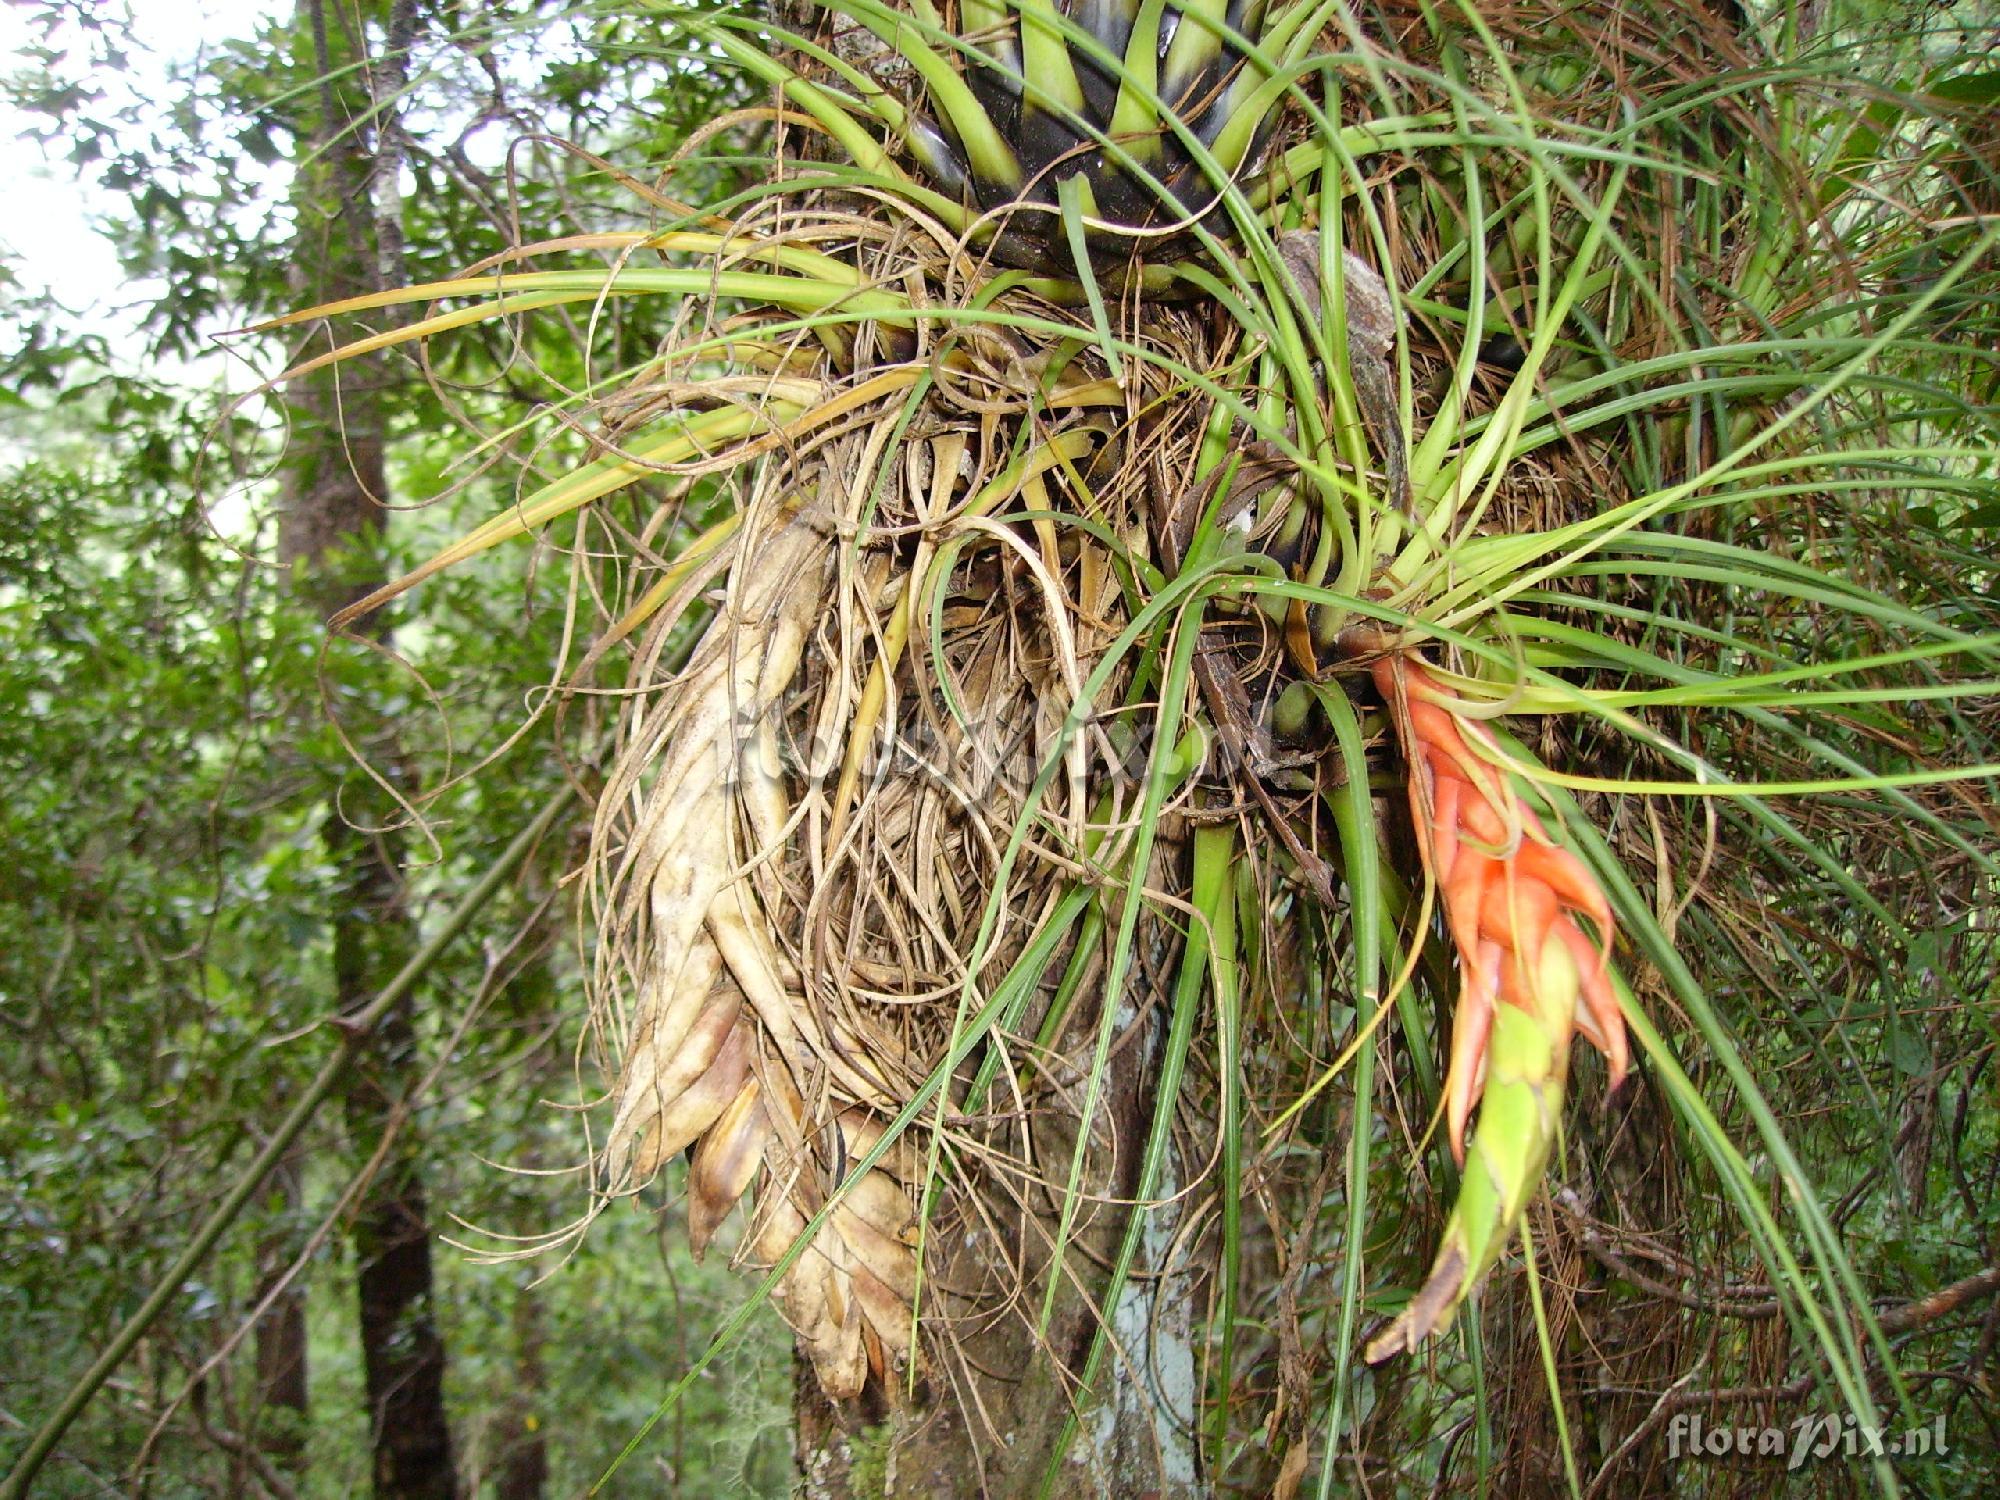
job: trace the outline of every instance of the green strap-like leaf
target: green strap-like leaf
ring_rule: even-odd
[[[1160,156],[1159,115],[1154,103],[1159,89],[1159,35],[1165,0],[1143,0],[1133,22],[1125,53],[1123,73],[1109,131],[1137,161],[1151,163]]]
[[[1081,114],[1085,100],[1064,31],[1064,23],[1051,0],[1020,0],[1022,65],[1024,80],[1024,108],[1046,113],[1052,109],[1073,118]]]
[[[983,181],[1012,189],[1025,180],[1020,162],[951,59],[933,43],[948,44],[949,38],[932,16],[909,16],[872,0],[844,0],[838,14],[858,22],[900,56],[918,73],[936,109],[958,138],[969,168]]]

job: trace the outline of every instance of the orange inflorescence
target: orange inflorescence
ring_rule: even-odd
[[[1446,1119],[1453,1156],[1463,1165],[1465,1126],[1484,1089],[1487,1044],[1496,1003],[1508,1003],[1531,1014],[1542,1014],[1532,997],[1546,943],[1561,942],[1569,951],[1582,978],[1573,1023],[1608,1059],[1613,1090],[1623,1080],[1630,1060],[1624,1023],[1610,980],[1608,960],[1615,929],[1608,903],[1596,879],[1572,853],[1554,843],[1535,813],[1522,803],[1501,766],[1501,753],[1489,730],[1462,712],[1462,702],[1409,653],[1390,653],[1375,661],[1372,672],[1383,698],[1395,708],[1408,759],[1411,810],[1423,858],[1441,893],[1447,924],[1460,957],[1461,982],[1446,1087]],[[1594,942],[1577,923],[1580,915],[1597,931]]]

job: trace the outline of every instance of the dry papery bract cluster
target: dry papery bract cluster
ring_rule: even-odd
[[[1066,886],[1099,881],[1129,845],[1139,785],[1096,769],[1131,761],[1120,715],[1146,719],[1122,664],[1086,691],[1127,616],[1116,551],[1149,552],[1141,496],[1177,488],[1161,464],[1191,464],[1200,416],[1183,382],[1140,360],[1113,381],[1076,311],[1008,291],[983,315],[961,315],[984,272],[961,244],[903,207],[862,220],[817,197],[791,197],[735,228],[722,265],[767,263],[782,246],[834,257],[933,313],[870,325],[692,305],[650,380],[620,398],[628,428],[663,410],[736,403],[766,407],[775,429],[684,468],[724,476],[736,517],[652,617],[637,650],[618,754],[593,825],[594,1022],[615,1105],[596,1165],[605,1199],[638,1192],[692,1145],[685,1210],[697,1255],[754,1185],[738,1262],[773,1267],[950,1053]],[[1060,1201],[1098,1015],[1050,1016],[1050,1000],[1074,946],[1064,943],[984,1035],[1005,1061],[980,1081],[964,1060],[918,1119],[836,1201],[778,1282],[777,1297],[829,1396],[845,1399],[922,1361],[914,1343],[918,1243],[986,1246],[959,1262],[924,1267],[924,1328],[947,1340],[954,1325],[1015,1313],[1051,1250],[1034,1206]],[[1186,312],[1153,309],[1125,335],[1199,370],[1225,358]],[[1077,325],[1080,338],[1060,368],[1008,332],[1008,317]],[[668,665],[699,611],[711,611],[683,665]],[[1084,1178],[1085,1200],[1112,1187],[1103,1165]]]

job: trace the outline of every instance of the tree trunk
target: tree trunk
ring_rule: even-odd
[[[443,1401],[444,1348],[435,1318],[430,1238],[420,1149],[399,1116],[421,1071],[414,1004],[408,1000],[380,1021],[351,1072],[343,1109],[358,1155],[369,1157],[386,1133],[395,1138],[356,1212],[353,1232],[360,1334],[371,1422],[374,1492],[382,1500],[446,1500],[458,1492]],[[391,124],[401,64],[371,72],[360,15],[352,9],[301,0],[298,19],[318,81],[310,129],[303,129],[293,198],[297,219],[294,289],[303,304],[363,294],[379,285],[383,258],[400,250],[382,233],[400,136]],[[386,513],[384,362],[371,357],[302,377],[286,391],[290,427],[279,548],[303,600],[324,616],[359,598],[381,576],[377,552]],[[360,1008],[398,970],[413,948],[393,798],[357,770],[330,799],[323,843],[337,876],[332,945],[336,1004],[342,1013]],[[393,731],[350,725],[357,751],[392,785],[402,779]],[[391,47],[407,44],[408,5],[398,5],[390,15]],[[359,329],[335,326],[332,337],[352,337]],[[371,77],[383,99],[370,99]]]
[[[1078,1389],[1096,1338],[1108,1273],[1126,1234],[1152,1116],[1164,1036],[1164,1008],[1134,1005],[1143,981],[1133,980],[1117,1021],[1140,1032],[1113,1053],[1079,1187],[1085,1198],[1059,1271],[1047,1254],[1063,1219],[1060,1197],[1081,1125],[1054,1107],[1036,1127],[1034,1149],[1047,1186],[1039,1201],[1017,1205],[1000,1245],[977,1234],[932,1240],[925,1253],[925,1276],[936,1287],[1013,1287],[1026,1308],[950,1330],[954,1369],[932,1370],[914,1405],[870,1390],[845,1408],[825,1398],[807,1360],[795,1357],[794,1456],[806,1500],[873,1500],[878,1497],[978,1496],[998,1500],[1039,1495],[1051,1464],[1062,1464],[1058,1493],[1066,1500],[1187,1500],[1205,1493],[1196,1464],[1200,1363],[1194,1341],[1195,1252],[1181,1245],[1175,1275],[1161,1276],[1185,1205],[1171,1200],[1182,1178],[1173,1154],[1142,1229],[1138,1254],[1117,1305],[1108,1312],[1114,1347],[1098,1363],[1091,1390]],[[863,68],[879,44],[862,28],[828,22],[833,13],[811,0],[772,0],[777,23]],[[1171,940],[1159,922],[1140,926],[1141,974],[1164,972]],[[1099,1013],[1083,1004],[1067,1038],[1080,1075],[1087,1069]],[[1032,1327],[1051,1275],[1059,1281],[1045,1334]],[[1057,1451],[1071,1417],[1078,1419],[1065,1451]],[[1154,858],[1179,858],[1162,839]],[[800,149],[816,149],[809,132]]]
[[[515,1337],[515,1388],[510,1407],[512,1414],[507,1448],[496,1483],[496,1500],[541,1500],[547,1485],[549,1465],[543,1404],[545,1378],[543,1352],[546,1337],[539,1293],[531,1278],[524,1278],[515,1295],[512,1320]]]
[[[294,1479],[304,1472],[309,1401],[305,1287],[296,1279],[279,1291],[255,1333],[256,1410],[252,1421],[257,1443],[277,1471]],[[269,1190],[278,1207],[279,1222],[259,1243],[256,1299],[261,1304],[294,1260],[294,1236],[291,1232],[301,1201],[301,1159],[295,1151],[288,1154],[272,1176]]]

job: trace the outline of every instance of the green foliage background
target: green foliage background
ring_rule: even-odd
[[[284,433],[265,410],[224,415],[221,385],[243,377],[195,361],[216,332],[292,306],[287,186],[308,57],[289,18],[177,68],[167,98],[134,103],[124,71],[147,42],[101,14],[46,5],[47,45],[8,80],[13,100],[42,117],[57,165],[91,179],[142,303],[81,320],[15,281],[0,290],[6,396],[0,402],[0,764],[9,792],[0,815],[0,1350],[0,1468],[137,1302],[328,1050],[330,870],[317,833],[359,776],[345,742],[393,722],[426,788],[493,754],[521,717],[524,688],[548,677],[560,630],[561,578],[526,581],[512,559],[445,580],[401,626],[400,661],[327,643],[323,623],[290,602],[274,554],[269,485],[235,478],[267,471]],[[488,1264],[446,1246],[437,1255],[460,1469],[489,1479],[526,1424],[550,1441],[549,1493],[576,1493],[599,1477],[742,1290],[717,1257],[701,1268],[653,1234],[648,1205],[599,1221],[581,1252],[540,1283],[551,1262]],[[421,1050],[437,1071],[405,1127],[420,1136],[437,1229],[540,1236],[581,1211],[580,1134],[544,1101],[569,1094],[579,1015],[576,947],[554,884],[570,851],[556,844],[457,947],[426,989]],[[643,172],[728,93],[634,43],[629,22],[526,5],[498,11],[463,45],[433,45],[406,101],[415,138],[404,220],[411,275],[445,274],[502,247],[506,182],[495,140],[548,130]],[[375,1142],[348,1140],[333,1110],[312,1131],[299,1223],[255,1209],[73,1431],[37,1492],[92,1495],[148,1485],[156,1495],[237,1489],[250,1481],[226,1447],[252,1420],[248,1344],[191,1387],[196,1370],[241,1327],[255,1297],[254,1247],[268,1234],[303,1243],[327,1218]],[[783,1493],[789,1478],[790,1343],[773,1321],[623,1468],[608,1493]],[[410,887],[420,920],[447,907],[558,786],[565,769],[545,736],[518,747],[431,804]],[[305,1494],[341,1496],[368,1487],[368,1448],[345,1234],[335,1228],[308,1263],[313,1408]],[[378,569],[390,573],[427,552],[464,512],[501,503],[513,476],[459,476],[467,413],[410,369],[396,385],[392,479],[398,504],[444,503],[400,516]],[[548,145],[527,149],[513,211],[552,229],[626,222],[630,197],[591,164]],[[485,385],[517,355],[501,341],[438,375]],[[553,339],[528,355],[578,376],[577,344]],[[456,403],[519,407],[519,395],[458,389]],[[608,333],[600,358],[646,339],[644,323]],[[542,1372],[524,1377],[529,1306]],[[455,138],[488,111],[494,139]],[[133,376],[134,367],[189,370],[181,379]]]

